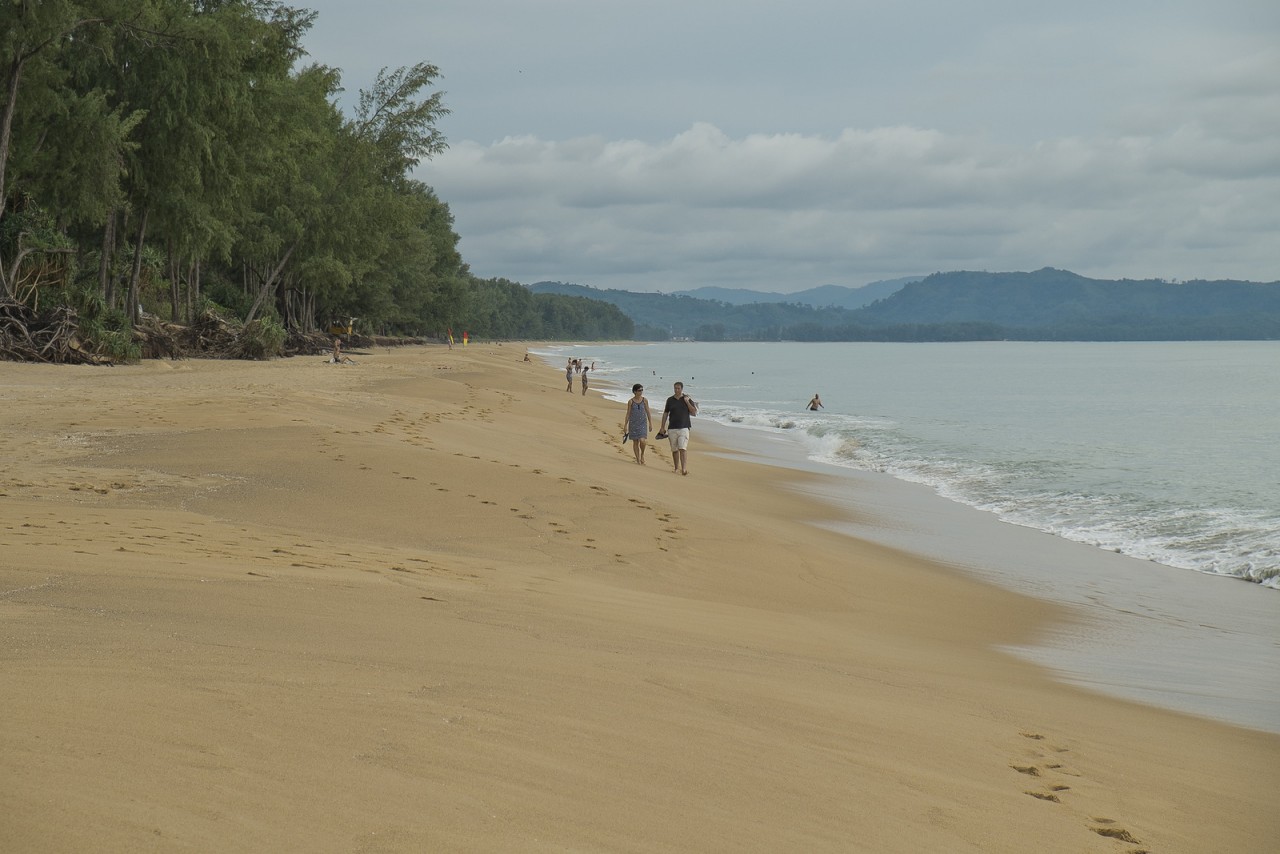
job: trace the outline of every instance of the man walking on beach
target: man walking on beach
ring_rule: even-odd
[[[671,445],[674,470],[683,475],[687,475],[687,450],[691,426],[691,416],[697,416],[697,405],[692,399],[684,394],[682,382],[674,382],[674,395],[667,399],[658,431],[659,436],[665,431]]]

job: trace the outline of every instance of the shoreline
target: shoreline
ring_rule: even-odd
[[[1021,656],[1052,669],[1061,680],[1116,696],[1272,733],[1280,733],[1280,678],[1273,666],[1272,654],[1280,645],[1280,630],[1267,588],[1244,579],[1180,569],[1111,552],[1003,520],[990,513],[944,498],[928,487],[878,473],[843,468],[791,455],[792,449],[771,448],[729,425],[715,424],[725,443],[749,462],[753,456],[799,471],[821,474],[826,479],[794,487],[849,512],[848,520],[818,523],[830,529],[936,561],[983,581],[1065,607],[1074,615],[1068,623],[1054,628],[1038,644],[1009,648]]]
[[[994,514],[939,495],[933,488],[889,475],[813,460],[806,445],[790,432],[704,419],[700,435],[709,435],[738,459],[820,476],[818,480],[789,485],[850,515],[847,519],[815,522],[824,527],[947,565],[968,576],[1069,609],[1072,619],[1048,632],[1038,644],[1010,647],[1010,651],[1053,670],[1060,680],[1116,696],[1272,733],[1280,733],[1280,676],[1273,666],[1274,649],[1280,648],[1280,628],[1267,586],[1230,576],[1216,576],[1123,555],[1004,520]]]
[[[744,436],[772,432],[801,439],[806,453],[841,470],[879,470],[1007,521],[1141,560],[1218,576],[1234,576],[1280,590],[1273,545],[1277,531],[1272,509],[1280,502],[1280,491],[1256,477],[1272,459],[1266,428],[1280,413],[1266,395],[1250,405],[1246,379],[1205,389],[1215,369],[1207,366],[1186,379],[1215,399],[1175,416],[1183,421],[1165,443],[1150,443],[1144,427],[1177,392],[1177,372],[1158,370],[1200,352],[1194,345],[1136,343],[1123,353],[1136,372],[1155,371],[1150,389],[1134,389],[1132,376],[1116,379],[1133,398],[1133,413],[1105,405],[1090,369],[1106,359],[1107,348],[1084,348],[1081,365],[1062,392],[1074,417],[1057,421],[1051,413],[1065,401],[1033,385],[1036,377],[1058,358],[1074,358],[1071,345],[1025,347],[998,341],[986,347],[740,343],[683,344],[664,348],[641,344],[613,344],[607,352],[574,344],[557,349],[572,356],[593,349],[603,361],[604,376],[641,366],[678,374],[686,361],[715,421],[745,429]],[[875,373],[813,375],[841,401],[860,400],[856,409],[802,414],[788,398],[787,386],[808,357],[820,365],[853,358]],[[1253,364],[1240,361],[1263,353],[1238,345],[1205,352],[1206,363],[1245,377]],[[1214,412],[1242,408],[1230,429],[1237,443],[1213,441]],[[1092,429],[1115,430],[1113,443],[1070,446]],[[973,442],[959,435],[954,446],[944,426],[949,420],[966,433],[983,433],[996,440]],[[1183,492],[1159,487],[1161,469],[1180,469]],[[1034,386],[1024,407],[1010,390],[1025,384]],[[1231,456],[1231,447],[1257,447],[1258,465],[1247,465],[1254,452]],[[964,373],[990,377],[962,391]],[[1030,420],[1049,417],[1042,440],[1029,438],[1040,431]],[[937,359],[952,373],[940,387]],[[1127,470],[1132,477],[1108,482],[1107,473]],[[946,401],[939,412],[919,399]],[[1000,364],[1021,361],[1027,364],[1007,371]],[[991,407],[972,405],[991,395]],[[933,393],[913,396],[910,388]],[[990,422],[994,410],[1005,414]]]
[[[1267,798],[1280,777],[1280,738],[1082,691],[1005,652],[1071,619],[1066,610],[974,580],[939,563],[810,524],[839,518],[823,500],[790,490],[796,472],[740,459],[698,435],[687,479],[670,475],[664,454],[639,468],[617,439],[620,403],[563,391],[562,379],[512,346],[377,353],[348,368],[305,358],[269,363],[160,363],[113,370],[0,366],[6,400],[0,443],[12,463],[0,484],[0,542],[10,564],[0,576],[0,616],[7,636],[0,759],[0,848],[46,851],[99,850],[602,850],[1149,851],[1268,850],[1278,828]]]

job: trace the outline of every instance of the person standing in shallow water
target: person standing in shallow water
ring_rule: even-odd
[[[633,387],[633,397],[626,402],[623,425],[628,439],[631,441],[636,463],[644,465],[647,437],[652,425],[651,413],[648,401],[643,395],[643,386],[636,383]]]
[[[807,406],[808,410],[815,411],[824,407],[817,392]]]
[[[586,366],[583,366],[581,374],[581,391],[582,395],[585,395],[588,389],[588,372],[592,369]]]
[[[658,433],[666,432],[672,449],[674,471],[687,476],[687,451],[691,428],[691,417],[696,416],[698,411],[696,401],[684,394],[684,383],[676,381],[673,386],[674,394],[667,399]]]

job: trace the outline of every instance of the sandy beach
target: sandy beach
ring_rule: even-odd
[[[358,365],[333,366],[316,357],[257,363],[189,361],[100,368],[0,364],[0,852],[421,852],[448,851],[703,852],[1273,852],[1280,843],[1280,737],[1089,693],[999,649],[1028,644],[1067,618],[1065,610],[975,581],[921,558],[814,525],[837,511],[784,484],[807,475],[715,454],[695,426],[688,478],[672,474],[666,443],[655,443],[643,468],[620,442],[622,405],[564,390],[563,374],[523,358],[523,346],[473,346],[354,353]],[[665,389],[649,389],[656,425]]]

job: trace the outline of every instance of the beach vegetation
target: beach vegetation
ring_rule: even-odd
[[[344,113],[340,70],[306,61],[305,38],[317,14],[273,0],[49,0],[0,4],[0,300],[39,309],[52,298],[74,304],[92,289],[103,310],[74,313],[85,328],[83,340],[114,362],[133,351],[123,343],[133,333],[150,353],[163,337],[205,340],[161,327],[205,324],[206,296],[221,307],[220,352],[264,359],[308,335],[322,338],[334,317],[354,318],[354,334],[405,337],[443,336],[448,327],[467,328],[475,337],[627,338],[633,327],[614,307],[557,298],[518,299],[503,285],[473,276],[460,253],[450,208],[412,170],[447,145],[438,123],[449,111],[437,84],[441,71],[428,61],[384,70]],[[107,316],[124,321],[119,330],[98,322]],[[226,346],[229,334],[244,336],[243,346]]]
[[[243,358],[260,360],[283,355],[283,345],[287,334],[285,329],[275,317],[267,315],[245,324],[239,338],[242,350],[239,356]]]
[[[630,340],[634,334],[634,324],[618,307],[608,303],[583,297],[552,294],[536,294],[521,284],[503,279],[477,280],[468,292],[462,308],[462,327],[471,330],[489,330],[493,337],[513,339],[551,339]]]

